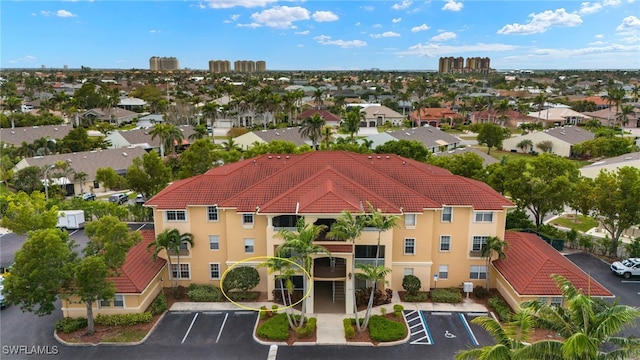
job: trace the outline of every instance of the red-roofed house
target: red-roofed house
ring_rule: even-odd
[[[121,313],[140,313],[146,310],[163,288],[163,275],[166,280],[166,259],[158,258],[154,262],[152,250],[147,246],[155,240],[155,232],[151,230],[141,230],[142,241],[131,248],[127,255],[125,262],[118,276],[108,278],[116,285],[116,299],[104,300],[94,304],[94,316],[101,313],[107,315]],[[67,300],[62,299],[62,310],[65,317],[87,317],[86,305],[73,297]]]
[[[563,276],[584,293],[596,297],[614,297],[611,293],[595,280],[591,278],[583,271],[535,234],[507,231],[505,235],[505,241],[510,245],[505,251],[505,258],[496,260],[492,264],[496,271],[495,282],[496,287],[512,308],[517,309],[523,301],[539,300],[562,305],[562,294],[550,276],[554,274]]]
[[[296,116],[296,120],[300,123],[306,119],[312,117],[317,114],[320,118],[324,119],[327,125],[331,126],[336,127],[340,125],[340,116],[334,114],[327,110],[315,109],[310,109],[303,112]]]
[[[450,124],[454,118],[462,118],[462,116],[456,112],[448,108],[423,108],[413,111],[409,116],[411,121],[418,127],[427,125],[437,127],[439,126],[442,120],[448,120]]]
[[[380,262],[393,270],[386,279],[391,290],[402,290],[402,278],[412,273],[421,279],[423,288],[458,286],[468,280],[480,286],[486,277],[487,269],[479,251],[488,236],[504,237],[506,214],[515,205],[484,183],[455,175],[444,169],[395,155],[361,154],[336,151],[316,151],[302,154],[269,154],[214,168],[204,174],[174,182],[144,204],[153,208],[156,233],[172,228],[193,234],[195,244],[180,260],[180,270],[175,264],[165,275],[179,279],[180,285],[187,286],[192,283],[219,285],[221,275],[230,267],[241,262],[245,266],[257,266],[275,253],[282,240],[276,236],[279,230],[293,227],[298,219],[303,218],[306,223],[331,226],[345,209],[357,214],[369,211],[368,203],[385,214],[398,216],[397,227],[382,233]],[[352,310],[353,289],[351,269],[352,263],[371,264],[376,258],[377,230],[368,227],[353,246],[351,242],[328,239],[323,233],[315,242],[326,247],[333,253],[331,257],[324,254],[314,255],[314,265],[310,275],[314,283],[309,298],[308,311],[313,312],[315,299],[332,299],[334,290],[346,313]],[[276,283],[265,267],[258,267],[262,281],[255,289],[272,296]],[[366,287],[366,282],[359,282],[356,287]]]

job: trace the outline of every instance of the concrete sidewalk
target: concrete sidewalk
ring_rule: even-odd
[[[366,346],[372,344],[366,343],[352,343],[346,341],[343,325],[343,319],[348,318],[353,318],[353,314],[335,313],[320,313],[316,314],[308,314],[309,317],[315,317],[317,320],[317,337],[316,342],[298,342],[293,345],[345,345]],[[485,306],[466,299],[460,304],[434,303],[429,302],[413,303],[401,302],[396,292],[394,292],[394,296],[391,304],[373,307],[371,314],[376,315],[382,314],[380,308],[385,308],[387,313],[392,313],[394,305],[399,304],[403,306],[405,310],[412,310],[446,312],[484,313],[489,311]],[[254,309],[257,311],[262,305],[269,309],[276,303],[267,302],[239,303],[241,306],[226,302],[214,303],[186,302],[176,302],[171,306],[170,311],[179,312],[220,311],[232,311]],[[267,342],[257,339],[254,333],[254,339],[259,342],[265,344],[272,344],[271,342]],[[361,318],[365,316],[366,309],[358,313]],[[391,345],[406,342],[408,338],[403,341],[395,342]],[[273,342],[276,344],[286,344]]]

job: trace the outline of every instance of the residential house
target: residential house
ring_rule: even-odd
[[[0,129],[0,141],[6,144],[10,144],[19,147],[24,142],[31,144],[37,140],[44,137],[48,140],[59,140],[64,138],[73,129],[73,125],[62,124],[64,125],[50,125],[26,127],[20,127],[12,129]]]
[[[634,167],[640,169],[640,152],[634,152],[621,155],[616,157],[603,159],[580,168],[579,170],[582,176],[594,179],[598,176],[601,171],[606,171],[614,173],[620,168],[625,166]]]
[[[159,151],[160,147],[160,137],[156,136],[154,139],[150,133],[152,128],[141,128],[143,129],[123,130],[115,130],[108,133],[105,139],[110,141],[112,145],[112,148],[122,148],[139,147],[148,151],[150,150]],[[179,125],[178,128],[182,131],[183,135],[182,144],[175,146],[181,146],[186,147],[195,140],[189,138],[195,133],[192,125]]]
[[[292,228],[300,218],[308,224],[323,225],[329,228],[345,210],[360,216],[374,208],[386,215],[398,216],[396,227],[380,233],[374,228],[366,228],[355,243],[327,238],[325,229],[314,243],[324,246],[331,254],[313,254],[314,264],[309,275],[313,282],[308,299],[308,311],[314,313],[314,301],[338,295],[346,313],[353,310],[352,264],[371,264],[378,261],[393,271],[385,278],[387,286],[393,290],[401,290],[403,276],[412,274],[421,278],[423,290],[435,287],[459,287],[463,282],[484,285],[488,269],[480,251],[488,236],[504,238],[506,213],[515,206],[485,183],[454,175],[444,169],[395,155],[350,153],[337,151],[315,151],[302,154],[268,154],[211,169],[207,173],[173,183],[145,203],[153,210],[156,235],[168,228],[191,233],[194,237],[194,247],[185,244],[179,267],[174,262],[165,277],[177,278],[183,287],[193,283],[219,286],[222,274],[230,267],[240,263],[244,266],[256,266],[262,280],[255,290],[267,293],[271,300],[277,281],[261,265],[268,257],[278,255],[277,248],[284,242],[277,235],[280,230]],[[357,281],[357,289],[366,287],[366,281]],[[378,237],[380,241],[380,255],[376,256]],[[301,274],[292,279],[299,285]]]
[[[326,125],[334,127],[339,127],[341,119],[339,115],[334,114],[327,110],[309,109],[299,114],[295,117],[298,123],[302,123],[306,119],[317,115],[321,118],[325,120]]]
[[[426,125],[434,127],[439,127],[441,122],[446,121],[444,122],[452,123],[454,118],[463,117],[456,112],[448,108],[421,108],[410,113],[409,117],[415,126],[424,126]]]
[[[392,126],[402,126],[404,122],[404,116],[401,114],[385,106],[369,106],[362,109],[365,114],[365,119],[363,123],[361,123],[361,127],[375,127],[384,125],[387,121],[391,123]]]
[[[541,123],[545,126],[580,125],[588,117],[583,114],[575,111],[569,108],[552,107],[541,111],[527,113],[529,117],[534,118],[534,122]]]
[[[141,114],[135,112],[116,107],[108,109],[104,108],[97,108],[91,109],[85,112],[80,115],[81,119],[83,119],[91,123],[98,121],[108,122],[113,125],[117,127],[127,123],[131,123],[135,121]]]
[[[519,309],[521,304],[526,301],[541,301],[562,306],[562,291],[555,286],[550,275],[561,275],[571,282],[576,288],[593,297],[608,298],[615,297],[608,290],[535,234],[507,231],[504,238],[509,246],[504,250],[506,258],[495,260],[492,264],[496,275],[495,284],[496,288],[513,309]]]
[[[268,143],[275,140],[280,140],[294,143],[297,146],[301,146],[306,144],[311,145],[311,141],[301,136],[299,127],[294,127],[292,128],[284,128],[265,130],[252,131],[239,136],[233,139],[235,144],[237,144],[241,149],[245,150],[251,147],[255,143]]]
[[[16,172],[27,167],[34,166],[42,168],[46,168],[59,162],[67,162],[72,170],[77,173],[83,172],[88,175],[84,181],[77,181],[71,173],[65,176],[55,179],[50,179],[54,184],[64,187],[66,195],[71,195],[80,194],[86,192],[106,192],[107,190],[104,186],[95,180],[98,168],[111,168],[121,175],[125,174],[128,167],[132,165],[133,158],[142,157],[146,152],[143,148],[132,148],[108,149],[33,157],[21,159],[14,167],[12,171]],[[44,177],[41,181],[45,182]]]
[[[550,141],[552,145],[549,152],[565,157],[570,157],[572,154],[572,146],[595,138],[594,133],[575,126],[562,126],[538,131],[534,131],[525,135],[519,136],[513,136],[507,139],[503,140],[503,150],[519,151],[518,143],[524,140],[531,140],[534,147],[533,151],[541,151],[537,145],[544,141]]]
[[[131,111],[138,112],[138,113],[143,111],[147,105],[146,101],[142,99],[129,97],[126,97],[121,99],[117,106],[120,108]]]
[[[597,119],[602,126],[612,127],[613,126],[622,126],[623,119],[620,118],[621,113],[616,112],[615,108],[606,108],[597,111],[591,112],[584,112],[583,114],[589,119]],[[634,127],[640,127],[640,108],[634,107],[634,112],[628,115],[626,120],[627,124],[623,126]]]
[[[371,148],[375,149],[376,147],[389,141],[408,140],[414,140],[421,143],[433,153],[455,149],[460,145],[461,141],[460,139],[443,131],[436,127],[423,127],[409,128],[379,133],[369,136],[365,139],[372,141]]]
[[[115,299],[104,299],[93,303],[93,312],[94,316],[99,314],[108,315],[126,313],[141,313],[146,311],[156,297],[168,283],[166,275],[166,260],[162,258],[154,260],[152,250],[148,248],[149,244],[153,243],[155,239],[155,234],[153,230],[141,230],[142,241],[131,248],[127,254],[125,262],[119,274],[108,278],[115,286]],[[64,317],[87,317],[87,311],[86,304],[73,295],[67,299],[62,299],[62,311]]]

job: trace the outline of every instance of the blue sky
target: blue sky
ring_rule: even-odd
[[[357,70],[375,68],[386,70],[437,70],[439,56],[490,57],[493,69],[640,69],[640,5],[635,0],[569,1],[489,1],[467,0],[398,1],[320,0],[297,1],[259,0],[161,1],[20,1],[2,0],[0,4],[1,27],[0,64],[1,68],[54,68],[87,66],[93,68],[148,69],[150,56],[172,56],[178,58],[181,68],[207,69],[209,60],[265,60],[268,70]]]

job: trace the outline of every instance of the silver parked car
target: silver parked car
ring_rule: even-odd
[[[630,258],[625,260],[615,262],[610,265],[610,269],[615,273],[622,276],[626,279],[628,279],[632,276],[640,276],[640,258]]]

